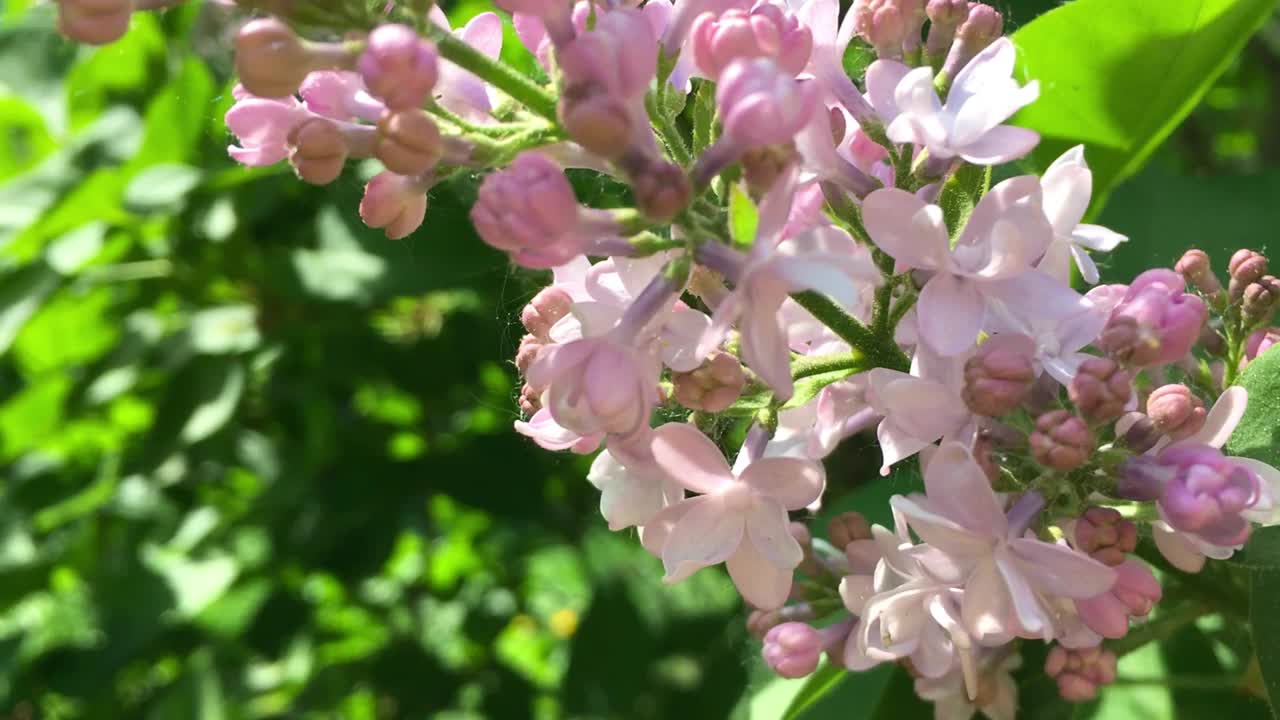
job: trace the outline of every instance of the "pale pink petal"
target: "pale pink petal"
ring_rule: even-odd
[[[549,42],[545,25],[539,17],[523,13],[514,13],[512,17],[514,28],[518,38],[527,50],[536,57],[544,69],[549,69]]]
[[[701,363],[702,357],[697,354],[699,343],[711,325],[711,319],[703,313],[692,309],[675,309],[664,321],[659,338],[663,363],[676,372],[688,372],[697,368]]]
[[[767,261],[767,271],[773,274],[793,292],[812,290],[828,296],[844,307],[851,307],[857,304],[859,288],[844,270],[833,262],[829,256],[794,257],[783,257],[775,256]]]
[[[782,570],[790,570],[799,565],[803,558],[803,551],[789,531],[789,520],[785,509],[779,503],[766,499],[759,499],[745,517],[747,539],[765,560]]]
[[[1100,279],[1100,274],[1096,264],[1085,249],[1075,244],[1070,244],[1070,249],[1071,255],[1075,263],[1081,274],[1082,279],[1088,284],[1096,284]]]
[[[868,195],[863,204],[863,220],[872,239],[879,248],[897,260],[914,268],[935,269],[945,266],[949,255],[949,240],[941,208],[927,204],[913,194],[894,188],[877,190]]]
[[[944,548],[959,561],[971,557],[981,557],[990,555],[994,542],[985,530],[974,532],[962,526],[957,522],[934,511],[927,503],[918,502],[911,497],[896,495],[891,498],[891,506],[905,517],[910,526],[923,541],[931,545]]]
[[[948,104],[963,104],[970,98],[993,86],[1009,80],[1013,73],[1016,60],[1016,51],[1011,40],[1002,36],[977,55],[956,75],[948,95]]]
[[[700,569],[724,562],[743,544],[745,526],[742,514],[729,511],[718,496],[708,495],[681,501],[692,505],[671,530],[662,547],[662,558],[666,572],[664,581],[670,583],[678,582]]]
[[[600,453],[592,464],[586,479],[601,491],[600,512],[608,523],[610,530],[617,531],[628,527],[645,525],[666,505],[665,488],[667,478],[660,469],[640,466],[625,467],[609,451]]]
[[[1116,249],[1120,243],[1128,241],[1128,237],[1102,226],[1089,224],[1079,224],[1071,231],[1071,236],[1075,243],[1091,250],[1103,252],[1109,252]]]
[[[1061,157],[1045,172],[1041,179],[1044,211],[1056,234],[1060,236],[1070,235],[1085,215],[1092,195],[1092,174],[1087,167],[1078,164],[1063,162]]]
[[[825,473],[819,463],[792,457],[767,457],[754,461],[744,470],[739,479],[765,495],[776,500],[789,510],[803,509],[821,496],[825,483]]]
[[[881,474],[887,476],[892,465],[918,452],[929,445],[932,441],[919,439],[887,419],[880,423],[877,429],[877,438],[883,457],[882,461]]]
[[[766,610],[777,609],[785,603],[790,593],[792,581],[792,571],[779,569],[756,550],[752,543],[744,543],[726,560],[726,567],[732,580],[745,601],[755,608]]]
[[[1029,538],[1017,538],[1009,541],[1010,552],[1020,561],[1018,568],[1041,592],[1077,599],[1090,598],[1107,591],[1114,585],[1116,574],[1113,569],[1084,554],[1063,545],[1045,542]]]
[[[999,125],[987,131],[974,141],[957,148],[957,153],[966,161],[980,165],[996,165],[1006,163],[1025,156],[1039,143],[1040,135],[1034,131],[1010,125]]]
[[[935,622],[927,622],[922,626],[916,649],[911,656],[912,669],[927,678],[938,678],[948,673],[955,666],[955,651],[948,634]]]
[[[962,406],[946,401],[951,393],[945,384],[907,376],[910,379],[899,379],[884,384],[876,389],[875,404],[896,426],[927,443],[933,442],[958,429],[970,417],[967,409],[957,412]]]
[[[775,297],[769,297],[763,292],[757,292],[751,300],[740,320],[742,360],[774,391],[776,399],[784,402],[790,398],[794,390],[790,366],[790,354],[778,316],[778,310],[785,295],[779,294]]]
[[[1047,642],[1052,640],[1054,629],[1052,621],[1036,594],[1035,590],[1022,573],[1018,563],[1005,550],[997,550],[993,557],[997,570],[1007,589],[1013,613],[1023,633],[1032,636],[1040,636]],[[966,585],[966,598],[970,591]]]
[[[865,77],[868,99],[886,125],[895,119],[899,112],[894,95],[898,85],[911,69],[903,63],[892,60],[877,60],[868,67]]]
[[[924,472],[924,482],[929,505],[935,511],[974,531],[997,535],[1004,534],[1007,523],[1003,508],[991,488],[990,482],[967,448],[955,441],[943,444],[934,454]]]
[[[651,449],[655,463],[689,490],[700,493],[711,493],[734,481],[727,462],[718,447],[694,426],[683,423],[668,423],[654,429],[651,440]]]
[[[1015,628],[1011,626],[1008,592],[993,559],[989,557],[976,566],[965,585],[961,609],[962,620],[970,635],[981,644],[989,646],[1003,644],[1015,635]]]
[[[1209,411],[1204,426],[1196,433],[1183,442],[1206,444],[1216,448],[1221,448],[1227,443],[1245,413],[1248,402],[1248,393],[1243,387],[1233,386],[1224,391]]]
[[[592,453],[604,438],[603,434],[594,434],[590,436],[584,436],[560,426],[552,417],[549,408],[542,408],[527,421],[516,421],[514,425],[516,431],[530,438],[540,447],[547,450],[556,451],[570,450],[580,454]]]
[[[699,498],[690,498],[683,501],[674,502],[666,507],[649,520],[647,524],[640,528],[640,540],[644,549],[652,555],[660,559],[664,545],[672,530],[675,526],[697,503],[691,502]]]
[[[917,306],[920,335],[934,351],[945,356],[956,355],[974,346],[982,326],[985,310],[985,299],[974,281],[941,271],[928,281],[921,292]]]
[[[1161,522],[1151,524],[1152,534],[1153,539],[1159,551],[1173,566],[1185,572],[1192,573],[1198,573],[1203,568],[1206,557],[1190,539]]]
[[[468,21],[461,31],[461,39],[473,48],[490,57],[496,59],[501,53],[503,34],[502,19],[494,12],[481,12]]]
[[[1250,520],[1265,525],[1273,525],[1280,521],[1280,506],[1276,502],[1280,497],[1280,470],[1262,461],[1240,456],[1233,456],[1231,461],[1251,470],[1259,476],[1262,481],[1263,492],[1257,503],[1245,513]]]
[[[1036,265],[1036,269],[1052,277],[1061,283],[1068,284],[1071,279],[1072,245],[1060,239],[1055,239],[1046,250],[1043,256]]]

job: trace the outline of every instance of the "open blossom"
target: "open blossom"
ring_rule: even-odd
[[[915,679],[914,689],[921,698],[933,702],[935,706],[934,714],[935,720],[969,720],[978,712],[990,720],[1016,720],[1018,707],[1018,686],[1012,674],[1022,666],[1021,656],[1017,652],[1000,655],[998,650],[988,653],[993,656],[979,672],[976,692],[972,698],[966,689],[962,673],[957,671],[940,678],[919,677]]]
[[[1143,272],[1127,287],[1112,311],[1106,327],[1097,343],[1098,347],[1124,362],[1140,367],[1172,363],[1187,355],[1198,338],[1207,318],[1208,308],[1199,296],[1185,292],[1185,282],[1181,275],[1172,270],[1159,268]]]
[[[683,488],[661,468],[650,462],[622,462],[608,450],[604,450],[596,457],[587,476],[588,481],[601,491],[600,510],[611,530],[617,531],[628,527],[645,525],[663,508],[682,499],[684,495]]]
[[[1037,267],[1065,283],[1070,283],[1070,264],[1073,260],[1087,284],[1096,284],[1099,280],[1099,270],[1087,251],[1110,252],[1128,238],[1102,226],[1080,223],[1089,207],[1092,191],[1092,174],[1085,160],[1083,145],[1077,145],[1055,160],[1042,176],[1043,206],[1054,232],[1054,239]]]
[[[583,435],[602,432],[627,436],[646,427],[650,412],[657,399],[656,381],[658,369],[652,359],[632,346],[625,338],[625,333],[619,332],[597,337],[585,338],[562,345],[549,346],[542,351],[528,371],[529,383],[547,388],[542,404],[560,426]]]
[[[892,506],[903,515],[913,531],[938,552],[918,558],[933,575],[964,586],[961,614],[966,629],[983,644],[1002,644],[1014,637],[1053,639],[1057,633],[1054,598],[1090,599],[1112,588],[1116,578],[1115,570],[1064,545],[1044,542],[1025,532],[1044,501],[1032,493],[1025,494],[1007,513],[984,474],[967,449],[954,442],[941,447],[924,468],[925,496],[893,497]]]
[[[446,109],[472,122],[483,123],[493,122],[491,112],[496,102],[495,93],[491,87],[479,78],[451,62],[441,60],[437,69],[438,77],[432,93],[436,101]],[[484,12],[473,17],[461,28],[451,31],[454,36],[490,58],[495,59],[501,54],[503,28],[501,19],[494,12]],[[448,19],[438,5],[432,4],[428,16],[432,23],[447,31],[451,30]]]
[[[237,137],[240,144],[228,147],[228,152],[233,159],[244,165],[252,167],[268,166],[286,159],[290,152],[288,138],[293,129],[312,117],[312,113],[295,98],[274,99],[262,98],[251,95],[238,85],[234,92],[236,103],[227,111],[225,120],[228,130]]]
[[[883,418],[876,431],[883,456],[881,473],[887,475],[891,466],[940,440],[971,441],[976,431],[973,413],[963,399],[965,356],[940,357],[921,347],[914,356],[910,374],[884,368],[875,368],[868,373],[869,388],[867,398],[875,413]]]
[[[791,587],[792,572],[802,560],[802,550],[788,530],[787,510],[802,509],[820,496],[826,479],[822,467],[813,461],[779,457],[753,458],[744,450],[733,470],[714,443],[690,424],[669,423],[654,430],[650,447],[655,463],[689,490],[701,494],[666,507],[645,527],[644,546],[662,558],[668,583],[680,581],[699,569],[724,562],[742,596],[760,610],[781,607]]]
[[[1095,356],[1082,351],[1099,336],[1107,320],[1107,313],[1065,284],[1055,284],[1041,272],[1033,271],[1021,275],[1004,284],[1000,298],[991,302],[986,329],[999,333],[1018,333],[1031,339],[1034,347],[1033,357],[1036,368],[1046,372],[1063,385],[1069,384],[1082,364]],[[1036,297],[1038,302],[1025,302],[1030,297]]]
[[[959,354],[974,345],[986,318],[989,297],[1003,298],[1008,306],[1035,301],[1040,292],[1056,289],[1056,282],[1037,282],[1035,277],[1013,284],[999,282],[1026,273],[1053,237],[1041,206],[1041,191],[1036,177],[1017,177],[1000,183],[979,201],[953,248],[940,207],[926,203],[915,195],[898,189],[877,190],[866,198],[863,208],[864,221],[874,243],[904,266],[934,272],[921,291],[917,307],[920,333],[927,344],[943,355]]]
[[[514,426],[516,431],[534,441],[539,447],[551,451],[570,451],[576,454],[588,454],[595,451],[605,439],[605,433],[597,431],[585,434],[580,434],[561,425],[553,418],[549,409],[543,406],[526,421],[515,421]]]
[[[1022,157],[1038,143],[1039,135],[1032,130],[1001,124],[1018,110],[1038,98],[1039,86],[1035,80],[1021,87],[1013,77],[1016,51],[1010,39],[1000,38],[971,60],[957,75],[944,104],[935,92],[933,70],[928,66],[912,69],[893,60],[878,60],[867,69],[868,95],[872,104],[888,124],[886,132],[892,141],[922,145],[934,158],[945,159],[958,156],[972,164],[997,165]]]

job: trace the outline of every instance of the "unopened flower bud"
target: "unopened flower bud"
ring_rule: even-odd
[[[936,68],[940,68],[954,40],[958,27],[967,19],[969,12],[969,0],[929,0],[925,10],[931,24],[926,42],[926,54],[928,62]]]
[[[989,5],[973,2],[969,6],[968,16],[956,31],[956,38],[949,51],[940,74],[946,78],[953,78],[979,53],[986,48],[1003,34],[1003,17],[997,10]]]
[[[1267,275],[1252,283],[1246,287],[1243,294],[1242,311],[1247,321],[1252,325],[1269,321],[1274,309],[1280,301],[1280,280],[1273,276]]]
[[[1234,300],[1239,300],[1243,295],[1247,286],[1259,280],[1266,274],[1268,267],[1267,259],[1259,253],[1248,249],[1242,249],[1234,253],[1229,262],[1230,279],[1229,284],[1229,295]]]
[[[637,207],[647,218],[660,222],[669,222],[689,204],[692,192],[688,178],[680,167],[664,160],[651,160],[637,170],[632,163],[627,169]]]
[[[1093,357],[1082,362],[1068,387],[1068,396],[1081,416],[1094,423],[1104,422],[1120,417],[1132,396],[1132,376],[1130,372],[1121,368],[1116,362],[1108,358]]]
[[[524,417],[531,417],[541,409],[541,394],[538,389],[528,383],[524,383],[521,388],[521,392],[518,400],[518,404]]]
[[[1059,692],[1062,698],[1070,702],[1085,702],[1096,698],[1100,686],[1115,682],[1117,657],[1111,650],[1098,646],[1080,649],[1068,649],[1060,645],[1054,645],[1046,658],[1045,673],[1057,681]]]
[[[899,0],[855,0],[850,11],[853,15],[855,32],[875,48],[878,57],[882,58],[897,59],[902,57],[902,45],[908,31],[909,20]]]
[[[1207,413],[1204,404],[1187,386],[1180,384],[1169,384],[1158,388],[1152,392],[1147,401],[1146,412],[1158,430],[1176,441],[1189,437],[1199,431],[1206,421]]]
[[[997,338],[983,344],[972,358],[965,364],[964,373],[965,382],[962,394],[964,402],[974,413],[991,417],[998,417],[1013,411],[1028,397],[1036,375],[1031,355],[1022,348],[999,342]]]
[[[818,86],[813,80],[800,81],[784,71],[773,61],[766,58],[736,60],[722,73],[716,88],[717,107],[724,126],[725,139],[744,149],[787,143],[808,124],[811,116],[818,108]]]
[[[830,521],[827,528],[828,538],[832,545],[839,549],[843,549],[853,542],[861,540],[870,540],[873,536],[868,522],[862,514],[855,512],[846,512],[838,514]]]
[[[716,350],[699,367],[689,372],[672,372],[672,378],[675,399],[682,405],[690,409],[713,413],[722,412],[732,405],[740,396],[746,381],[746,377],[738,358],[730,353]]]
[[[562,95],[558,108],[558,116],[570,137],[588,151],[607,159],[617,159],[626,151],[631,133],[630,117],[624,102],[595,85],[586,84],[578,86],[568,86]]]
[[[767,665],[781,677],[793,679],[807,676],[816,669],[823,649],[823,641],[820,632],[806,623],[790,622],[774,627],[765,635],[762,655]]]
[[[288,25],[275,18],[253,19],[242,27],[235,39],[235,64],[241,83],[250,94],[265,98],[282,98],[294,95],[308,74],[312,71],[334,69],[353,69],[357,56],[344,44],[309,43],[300,39]]]
[[[563,288],[553,285],[540,290],[522,310],[521,321],[527,331],[544,342],[550,342],[549,333],[552,326],[571,311],[573,303],[571,296]]]
[[[359,215],[368,227],[382,229],[389,239],[398,239],[408,236],[420,227],[424,219],[428,203],[426,194],[431,181],[422,177],[408,177],[389,172],[382,172],[372,178],[366,186],[359,208]]]
[[[1129,412],[1122,416],[1116,425],[1119,444],[1137,454],[1143,453],[1155,446],[1164,436],[1155,426],[1154,422],[1144,413],[1138,412]]]
[[[441,136],[438,128],[425,111],[416,109],[389,111],[378,121],[374,154],[388,170],[396,174],[412,176],[425,174],[437,164],[443,152]]]
[[[768,146],[753,149],[744,153],[740,161],[744,177],[751,192],[757,196],[762,195],[771,187],[776,179],[794,162],[797,155],[793,145],[789,144]]]
[[[420,37],[411,27],[399,24],[381,25],[369,34],[366,48],[358,60],[359,72],[370,94],[382,100],[388,109],[397,110],[420,107],[434,88],[438,76],[436,51],[433,45]]]
[[[1094,450],[1094,440],[1085,421],[1066,410],[1055,410],[1040,415],[1036,421],[1036,430],[1030,435],[1029,442],[1033,456],[1040,465],[1059,471],[1070,471],[1084,464]]]
[[[1098,561],[1113,567],[1119,565],[1125,561],[1127,554],[1134,552],[1137,542],[1137,526],[1132,522],[1125,519],[1113,508],[1095,506],[1087,509],[1076,522],[1074,528],[1075,546]]]
[[[812,51],[812,34],[785,5],[771,2],[759,2],[749,9],[732,8],[720,14],[705,12],[696,19],[690,29],[689,41],[695,65],[709,78],[716,79],[732,61],[744,58],[765,57],[775,60],[784,70],[793,75],[799,74],[804,68]]]
[[[544,154],[530,151],[521,154],[506,168],[487,176],[482,183],[470,214],[474,227],[487,244],[509,253],[515,262],[530,268],[549,268],[561,265],[581,253],[586,241],[579,229],[579,207],[572,188],[560,167]]]
[[[1245,349],[1246,353],[1246,359],[1251,361],[1265,352],[1278,343],[1280,343],[1280,328],[1271,327],[1260,329],[1251,334],[1247,340]]]
[[[1116,581],[1110,590],[1092,598],[1075,600],[1080,618],[1087,627],[1106,638],[1116,639],[1127,635],[1131,618],[1141,619],[1146,617],[1162,595],[1162,588],[1148,567],[1137,559],[1127,558],[1114,567],[1116,574]]]
[[[518,370],[522,375],[526,374],[530,366],[537,357],[538,354],[547,343],[532,334],[528,334],[522,337],[522,338],[516,354],[515,363]]]
[[[334,181],[341,173],[349,153],[343,134],[333,122],[319,117],[313,117],[292,130],[289,137],[290,162],[299,178],[310,184],[324,185]]]
[[[132,0],[59,0],[57,27],[61,33],[74,41],[94,45],[108,44],[119,39],[128,31],[130,20],[134,7]]]
[[[1095,344],[1100,348],[1122,362],[1138,367],[1146,367],[1174,362],[1185,356],[1196,342],[1207,319],[1208,309],[1200,297],[1184,292],[1185,282],[1181,275],[1171,270],[1155,269],[1141,273],[1127,289]]]
[[[1220,281],[1213,272],[1209,256],[1202,250],[1194,248],[1185,252],[1175,265],[1175,270],[1182,275],[1188,284],[1194,287],[1206,296],[1213,296],[1222,289]]]

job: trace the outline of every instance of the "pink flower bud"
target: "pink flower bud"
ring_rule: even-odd
[[[624,161],[638,209],[648,218],[663,223],[669,222],[690,203],[692,192],[689,180],[684,171],[678,166],[663,160],[648,159],[644,161]]]
[[[1241,249],[1234,253],[1229,262],[1230,281],[1229,286],[1229,295],[1234,300],[1239,300],[1242,296],[1246,287],[1262,278],[1267,273],[1268,263],[1266,257],[1254,251],[1246,249]]]
[[[518,400],[518,404],[524,417],[531,417],[541,409],[541,394],[538,389],[528,383],[524,383],[521,388],[521,392]]]
[[[564,74],[567,87],[590,85],[623,100],[642,98],[656,75],[658,52],[657,40],[650,25],[639,10],[617,9],[597,14],[595,28],[580,34],[559,51],[557,56]]]
[[[991,6],[975,2],[970,2],[968,16],[956,31],[956,38],[945,60],[941,74],[953,78],[979,53],[985,49],[1003,34],[1003,16]]]
[[[383,101],[388,108],[397,110],[421,107],[435,85],[438,77],[436,51],[433,45],[422,38],[410,27],[399,24],[388,24],[376,28],[369,34],[366,48],[358,62],[359,71],[370,93]]]
[[[1199,431],[1205,423],[1207,414],[1204,404],[1187,386],[1179,384],[1169,384],[1158,388],[1152,392],[1147,401],[1146,411],[1157,429],[1175,441],[1189,437]]]
[[[1185,252],[1175,265],[1175,270],[1182,275],[1187,283],[1206,295],[1213,295],[1221,290],[1221,285],[1217,277],[1213,272],[1209,256],[1202,250],[1194,248]]]
[[[486,243],[511,255],[515,263],[532,268],[548,268],[562,265],[583,252],[587,240],[580,231],[579,207],[571,187],[561,168],[544,155],[536,152],[524,152],[505,169],[487,176],[481,185],[470,215],[477,232]]]
[[[850,11],[853,15],[855,32],[876,49],[879,58],[902,58],[902,45],[908,31],[909,18],[904,13],[901,0],[855,0]]]
[[[1259,329],[1250,335],[1246,342],[1246,360],[1253,360],[1264,353],[1280,341],[1280,328],[1273,327]]]
[[[254,95],[267,98],[280,98],[295,94],[310,71],[320,69],[308,48],[289,26],[276,18],[264,18],[250,21],[243,26],[235,38],[235,65],[242,84]]]
[[[634,348],[609,335],[578,340],[566,344],[549,346],[542,351],[529,369],[526,380],[531,384],[548,388],[543,399],[553,419],[564,428],[586,436],[601,432],[622,435],[634,433],[647,425],[657,394],[658,366]]]
[[[1081,415],[1091,422],[1097,423],[1119,418],[1132,396],[1132,375],[1109,358],[1095,357],[1084,361],[1079,367],[1077,373],[1068,387],[1068,395]]]
[[[567,12],[572,0],[496,0],[495,5],[512,14],[518,13],[543,18],[552,16]]]
[[[1060,471],[1073,470],[1086,462],[1094,450],[1093,438],[1085,421],[1066,410],[1055,410],[1042,414],[1037,418],[1035,431],[1030,435],[1029,442],[1033,456],[1037,462],[1046,467]]]
[[[383,229],[389,239],[399,239],[407,236],[419,228],[424,220],[428,202],[426,194],[430,183],[420,177],[408,177],[389,172],[382,172],[372,178],[366,186],[359,208],[359,215],[368,227]]]
[[[715,350],[698,368],[689,372],[672,372],[675,401],[690,409],[713,413],[723,412],[738,399],[745,385],[746,378],[739,360],[733,354]]]
[[[965,365],[964,373],[965,381],[962,396],[967,406],[977,414],[998,417],[1013,411],[1029,396],[1036,375],[1031,356],[1024,348],[1005,343],[994,338],[979,347],[978,351]]]
[[[1273,276],[1267,275],[1252,283],[1245,288],[1243,295],[1242,310],[1246,320],[1251,324],[1269,321],[1276,306],[1280,301],[1280,280]]]
[[[733,61],[738,59],[762,57],[773,59],[785,71],[794,76],[803,70],[810,56],[813,44],[811,30],[800,24],[794,13],[784,6],[770,2],[760,2],[749,10],[733,8],[718,16],[710,12],[703,13],[693,23],[689,36],[695,65],[703,73],[714,80]]]
[[[399,175],[414,176],[422,175],[433,169],[439,161],[443,151],[441,136],[438,128],[425,111],[417,109],[388,111],[378,122],[374,154],[388,170]]]
[[[717,88],[716,98],[726,137],[743,148],[757,147],[788,142],[808,124],[811,115],[817,109],[818,89],[814,81],[798,81],[771,60],[758,58],[733,62],[722,72]]]
[[[528,334],[522,337],[514,362],[518,370],[522,374],[527,374],[529,368],[537,357],[540,351],[549,344],[544,340],[539,338],[533,334]]]
[[[1242,544],[1250,533],[1251,523],[1241,514],[1257,502],[1262,493],[1262,482],[1258,475],[1243,465],[1236,463],[1211,446],[1191,443],[1181,443],[1165,448],[1155,459],[1156,466],[1169,474],[1158,502],[1166,521],[1176,529],[1196,534],[1214,545],[1231,546]]]
[[[969,0],[929,0],[925,11],[931,23],[926,42],[926,53],[928,61],[936,68],[941,66],[954,40],[958,27],[967,19],[969,11]]]
[[[340,175],[349,152],[344,136],[334,123],[326,119],[314,117],[295,128],[288,137],[292,149],[289,159],[300,179],[310,184],[324,185],[334,181]]]
[[[563,288],[553,285],[540,290],[523,309],[521,315],[521,322],[528,332],[545,342],[550,342],[549,332],[554,324],[570,313],[573,303],[571,296]]]
[[[822,637],[818,630],[805,623],[791,622],[779,625],[773,628],[765,635],[762,656],[771,669],[781,677],[793,679],[807,676],[816,669],[823,649]]]
[[[626,152],[632,131],[630,114],[623,100],[594,85],[587,84],[579,86],[568,86],[563,92],[557,109],[559,119],[571,138],[588,151],[607,159],[614,160]]]
[[[1080,649],[1068,649],[1060,645],[1054,645],[1046,658],[1045,673],[1057,681],[1060,695],[1069,702],[1085,702],[1096,698],[1099,687],[1115,681],[1117,659],[1113,652],[1100,646]]]
[[[1139,367],[1146,367],[1174,362],[1185,356],[1196,342],[1207,319],[1208,309],[1201,298],[1184,292],[1185,285],[1182,276],[1172,270],[1156,269],[1147,271],[1138,276],[1112,312],[1107,325],[1096,342],[1097,346],[1123,362]]]
[[[1076,522],[1074,528],[1075,547],[1080,550],[1091,555],[1095,559],[1110,566],[1117,566],[1124,562],[1128,553],[1134,552],[1137,541],[1137,529],[1135,524],[1125,519],[1115,509],[1095,506],[1088,508]]]
[[[226,114],[225,122],[229,131],[236,135],[241,145],[228,147],[228,153],[235,161],[250,167],[269,166],[287,158],[290,153],[289,137],[294,128],[311,117],[310,113],[293,98],[282,100],[272,100],[245,95],[239,98]]]
[[[94,45],[108,44],[121,38],[128,31],[130,20],[134,7],[132,0],[59,0],[57,28],[60,32],[74,41]]]
[[[868,522],[862,514],[855,512],[845,512],[837,515],[830,521],[827,528],[828,538],[832,545],[838,549],[844,549],[851,543],[861,540],[870,540],[873,536]]]
[[[1162,588],[1148,567],[1136,559],[1128,558],[1116,566],[1116,582],[1110,590],[1092,598],[1074,601],[1081,619],[1087,627],[1105,638],[1116,639],[1127,635],[1131,618],[1144,619],[1162,596]]]

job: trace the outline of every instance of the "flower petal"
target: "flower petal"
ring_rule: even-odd
[[[936,353],[946,356],[959,354],[973,346],[981,329],[985,312],[985,299],[973,281],[947,272],[939,272],[925,284],[917,303],[919,328],[922,337]]]
[[[1006,163],[1025,156],[1033,150],[1040,140],[1040,136],[1037,132],[1023,128],[1009,125],[998,125],[986,131],[979,137],[971,142],[956,148],[958,154],[966,161],[979,165],[996,165]]]
[[[780,569],[787,570],[794,569],[803,560],[803,551],[789,530],[789,520],[785,509],[775,501],[763,498],[758,500],[745,517],[747,539],[751,542],[762,557]]]
[[[1091,198],[1092,188],[1092,174],[1086,166],[1067,162],[1060,162],[1061,158],[1047,170],[1041,179],[1044,211],[1057,236],[1068,235],[1074,230],[1086,213]]]
[[[726,566],[732,580],[745,601],[756,608],[763,610],[777,609],[785,603],[790,593],[793,576],[791,570],[781,570],[762,556],[751,543],[742,543],[736,552],[727,559]]]
[[[1206,557],[1192,541],[1184,535],[1174,530],[1164,523],[1151,523],[1152,536],[1157,548],[1170,563],[1180,570],[1190,573],[1198,573],[1204,566]]]
[[[1183,442],[1206,444],[1216,448],[1222,448],[1230,438],[1245,413],[1248,402],[1248,392],[1243,387],[1234,386],[1227,389],[1212,406],[1201,429]]]
[[[873,191],[863,202],[863,220],[872,239],[879,248],[899,261],[915,268],[936,269],[946,265],[949,252],[949,240],[941,208],[927,204],[913,194],[894,188]]]
[[[670,476],[692,491],[700,493],[711,493],[734,481],[726,459],[717,446],[693,425],[682,423],[667,423],[655,429],[652,434],[650,447],[655,463]]]
[[[809,505],[821,496],[825,483],[825,475],[822,465],[812,461],[791,457],[767,457],[754,461],[744,470],[739,479],[765,495],[777,501],[788,510],[799,510]]]
[[[733,555],[743,543],[745,526],[743,515],[729,510],[718,496],[704,496],[681,501],[690,504],[689,508],[671,529],[662,547],[662,558],[666,572],[664,581],[670,583],[678,582],[700,569],[723,562]]]
[[[938,513],[930,505],[905,496],[895,495],[890,500],[892,508],[902,513],[910,527],[925,543],[945,549],[963,566],[965,559],[990,556],[993,540],[985,534],[979,534],[964,527],[954,520]]]
[[[1089,556],[1063,545],[1027,538],[1017,538],[1009,541],[1010,552],[1021,562],[1017,568],[1039,590],[1048,594],[1080,599],[1093,597],[1111,589],[1117,577],[1114,570]]]
[[[1016,634],[1010,622],[1008,592],[992,558],[988,558],[976,566],[965,585],[961,606],[962,620],[970,635],[981,644],[989,646],[1003,644]]]
[[[974,532],[988,534],[994,537],[1005,535],[1007,522],[1004,511],[991,488],[990,482],[967,448],[957,442],[946,442],[937,450],[924,472],[924,483],[930,508]]]

